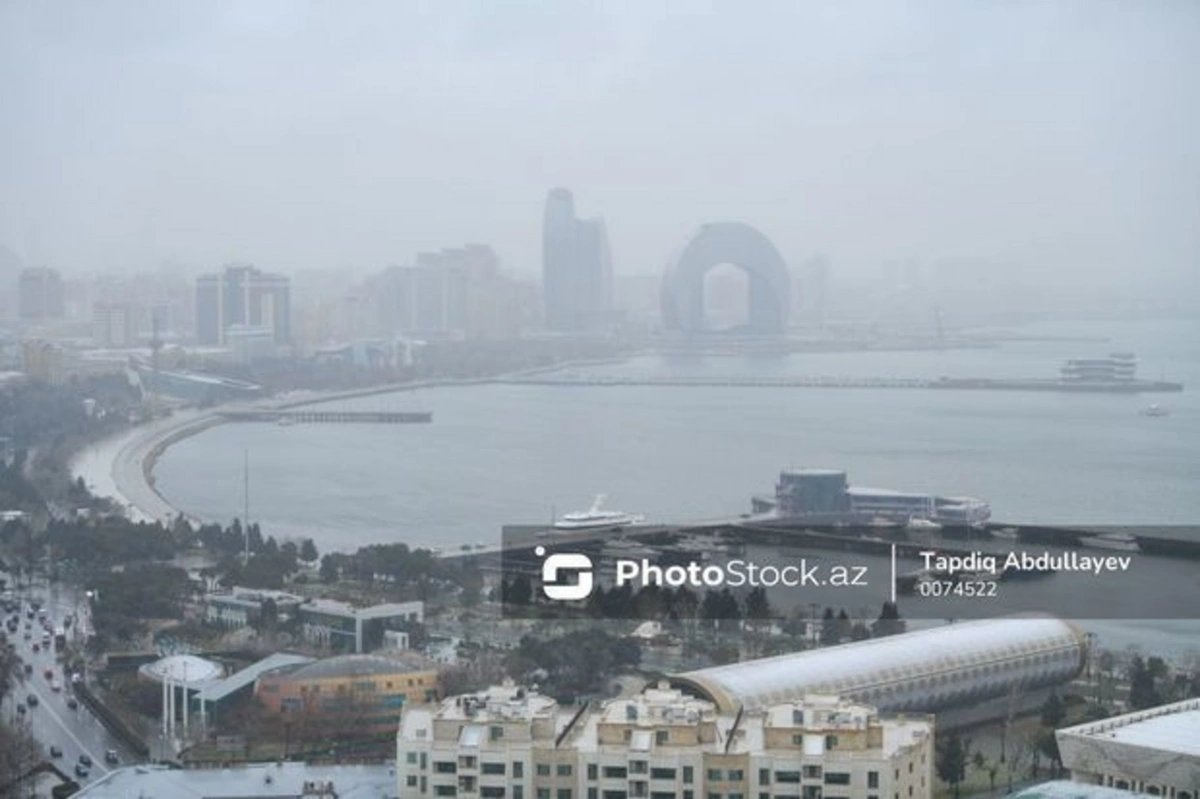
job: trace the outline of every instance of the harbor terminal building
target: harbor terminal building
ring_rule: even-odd
[[[828,799],[889,799],[895,796],[929,799],[934,791],[933,721],[927,716],[881,719],[873,708],[834,697],[813,695],[744,712],[730,712],[660,683],[638,696],[567,708],[536,692],[506,684],[479,693],[445,699],[438,707],[410,707],[402,718],[397,740],[398,795],[402,797],[451,796],[522,799],[612,799],[628,797],[651,799],[700,799],[704,797],[822,797]]]
[[[882,712],[910,712],[931,713],[976,705],[985,701],[1057,686],[1076,678],[1087,662],[1086,635],[1072,624],[1049,616],[1033,614],[958,623],[914,632],[693,671],[672,676],[671,684],[687,693],[713,702],[722,712],[758,711],[781,702],[797,701],[812,693],[830,694],[870,705]]]
[[[880,521],[902,524],[916,518],[951,526],[965,526],[985,523],[991,516],[990,507],[987,502],[971,497],[946,497],[929,494],[850,486],[845,470],[802,468],[781,471],[773,497],[756,496],[753,500],[754,511],[758,513],[773,512],[781,518],[810,520],[814,523],[847,523],[868,524]]]

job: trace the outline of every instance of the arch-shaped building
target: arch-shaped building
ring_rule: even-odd
[[[790,277],[784,260],[770,240],[761,232],[747,224],[724,222],[703,225],[692,237],[680,255],[668,268],[665,274],[661,293],[661,307],[665,329],[694,333],[704,329],[704,278],[708,271],[721,264],[732,264],[745,271],[749,279],[749,299],[748,320],[750,329],[755,333],[778,334],[786,330],[790,307]]]
[[[670,678],[675,686],[713,701],[724,711],[760,710],[775,704],[801,700],[805,694],[826,693],[872,705],[882,712],[934,712],[1005,696],[1015,689],[1023,691],[1059,685],[1076,677],[1086,664],[1086,634],[1066,621],[1043,615],[1028,615],[959,623],[915,632],[689,672]]]

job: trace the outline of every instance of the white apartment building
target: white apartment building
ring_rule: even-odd
[[[402,717],[396,750],[399,797],[479,797],[483,799],[830,799],[929,799],[934,791],[933,721],[928,716],[881,719],[871,707],[817,694],[754,712],[720,713],[712,703],[663,686],[648,689],[640,696],[576,708],[559,707],[551,698],[508,684],[478,694],[449,698],[436,707],[407,709]]]

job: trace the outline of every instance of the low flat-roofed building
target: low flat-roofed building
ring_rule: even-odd
[[[303,636],[310,641],[337,651],[361,653],[370,652],[384,646],[385,632],[390,630],[407,632],[412,625],[424,623],[424,603],[420,601],[397,603],[388,603],[362,608],[355,607],[347,603],[329,599],[310,599],[297,608]]]
[[[315,765],[293,762],[281,762],[220,769],[178,769],[154,765],[119,768],[107,773],[74,794],[77,799],[128,799],[132,797],[203,797],[210,799],[389,799],[396,798],[394,769],[388,765],[369,766]]]
[[[688,799],[719,796],[822,797],[826,799],[882,799],[897,795],[925,799],[933,795],[933,721],[929,716],[881,719],[872,708],[830,696],[811,696],[752,712],[722,712],[712,703],[664,686],[647,689],[639,696],[580,707],[563,707],[536,693],[505,684],[482,693],[445,699],[438,707],[406,711],[398,734],[397,757],[398,792],[407,796],[478,795],[482,797],[633,797]]]
[[[1123,789],[1176,799],[1198,799],[1200,795],[1200,697],[1062,729],[1056,733],[1063,766],[1070,771],[1072,780],[1079,783]]]
[[[239,628],[256,624],[261,619],[264,606],[269,600],[274,603],[277,617],[283,623],[294,614],[303,600],[302,598],[285,592],[265,589],[235,587],[227,591],[207,594],[204,601],[205,607],[205,621],[230,628]]]

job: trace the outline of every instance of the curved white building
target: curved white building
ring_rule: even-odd
[[[191,655],[182,654],[168,656],[142,666],[138,673],[144,678],[159,682],[168,681],[177,685],[185,685],[194,688],[223,676],[224,670],[220,663]]]
[[[1025,691],[1061,684],[1079,675],[1086,661],[1085,633],[1066,621],[1043,615],[1029,615],[960,623],[910,633],[684,673],[671,678],[674,685],[715,702],[726,713],[744,707],[748,712],[787,702],[802,700],[806,694],[833,694],[874,706],[882,712],[933,712],[1008,695],[1014,689]]]

